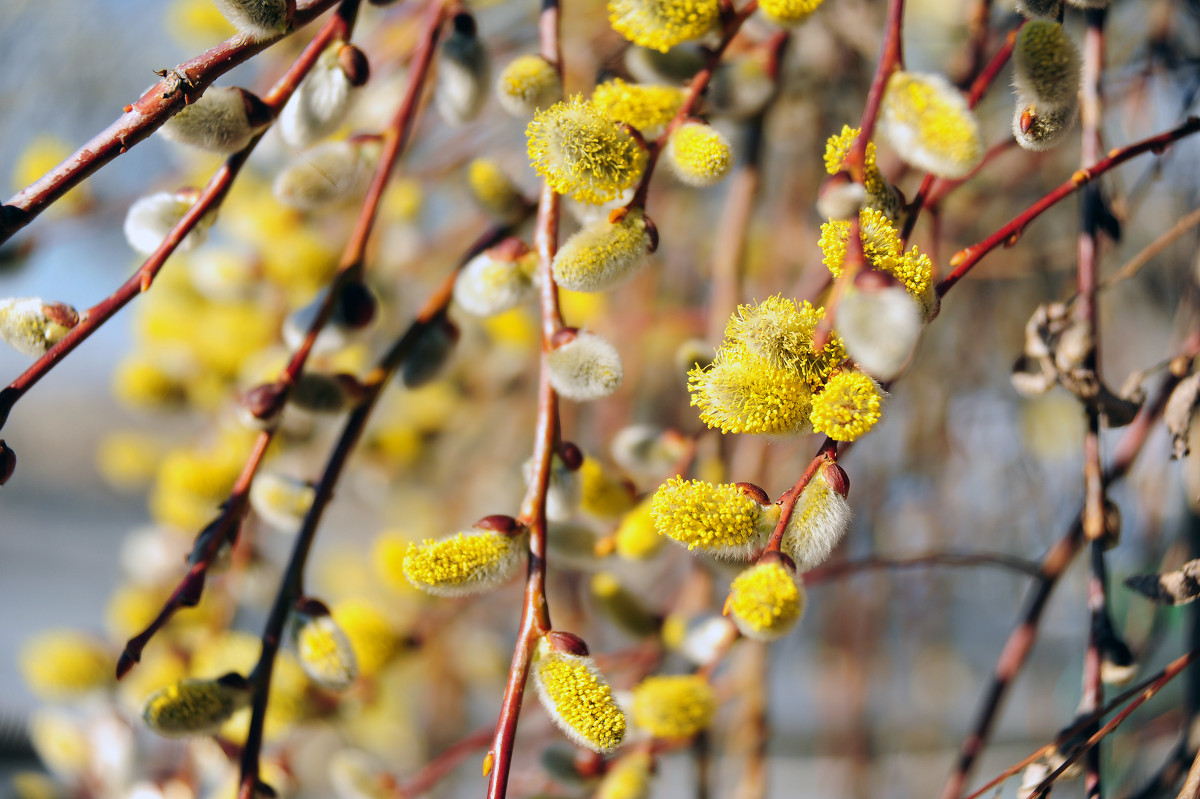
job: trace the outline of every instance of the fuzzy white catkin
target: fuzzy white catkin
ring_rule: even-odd
[[[1014,83],[1018,96],[1031,98],[1042,107],[1056,108],[1074,105],[1080,85],[1082,59],[1076,46],[1059,22],[1046,19],[1033,19],[1026,23],[1019,32],[1013,51]]]
[[[347,201],[364,192],[369,183],[378,155],[378,147],[372,143],[345,141],[335,141],[321,144],[307,151],[278,175],[273,186],[274,195],[281,203],[300,210],[316,210]]]
[[[258,130],[252,125],[248,115],[246,92],[236,87],[209,87],[199,99],[183,108],[168,120],[159,130],[161,135],[171,141],[218,153],[229,154],[243,150]]]
[[[221,14],[241,33],[256,38],[266,38],[284,32],[288,25],[286,0],[213,0]]]
[[[454,288],[454,300],[462,309],[475,316],[487,317],[502,313],[517,306],[533,295],[535,287],[532,274],[527,267],[528,263],[526,258],[508,259],[498,258],[488,250],[467,262],[457,277]]]
[[[134,250],[144,255],[152,254],[160,246],[167,235],[194,205],[196,200],[195,193],[180,193],[160,192],[140,198],[131,205],[126,214],[123,229],[127,241]],[[207,236],[207,231],[213,220],[212,214],[206,214],[180,242],[175,251],[181,252],[193,249],[203,243]]]
[[[576,232],[563,243],[554,257],[553,271],[556,282],[561,286],[573,291],[594,292],[610,289],[632,278],[643,264],[652,242],[641,211],[630,211],[615,224],[606,219],[598,220]]]
[[[802,492],[785,529],[781,547],[794,561],[799,572],[807,571],[825,561],[846,533],[852,516],[852,512],[846,498],[831,487],[822,469],[811,480]]]
[[[332,134],[342,123],[348,111],[353,94],[353,87],[338,58],[339,49],[345,44],[337,42],[324,50],[313,69],[289,100],[280,115],[279,128],[284,141],[295,148],[304,148]]]
[[[879,380],[890,380],[900,372],[914,349],[922,329],[920,309],[902,285],[894,285],[871,291],[853,289],[845,292],[838,306],[836,321],[837,330],[843,341],[847,354],[861,367]]]
[[[478,115],[484,103],[491,80],[490,57],[478,36],[455,32],[448,37],[440,50],[435,87],[435,104],[441,117],[451,126],[462,126]]]
[[[1016,0],[1015,6],[1018,12],[1028,18],[1040,17],[1057,18],[1061,5],[1060,0]]]
[[[600,336],[586,331],[579,331],[575,338],[550,351],[547,356],[550,380],[555,389],[560,395],[576,401],[588,401],[611,395],[620,385],[623,375],[622,363],[618,351],[610,343]]]

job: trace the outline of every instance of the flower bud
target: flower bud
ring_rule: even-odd
[[[788,556],[767,552],[760,561],[738,575],[733,582],[724,609],[742,634],[755,640],[766,641],[774,640],[790,632],[802,615],[805,603],[805,594],[795,574],[795,568]]]
[[[556,283],[571,291],[595,292],[609,289],[631,279],[644,262],[644,255],[653,251],[656,241],[651,228],[641,209],[617,209],[608,219],[583,228],[566,240],[556,254],[553,263],[553,273]]]
[[[349,280],[343,283],[334,302],[329,320],[317,335],[313,348],[313,354],[329,354],[342,349],[369,327],[377,315],[378,301],[372,289],[364,283],[356,280]],[[322,291],[311,302],[289,315],[284,321],[282,333],[285,344],[294,351],[300,347],[325,301],[326,291]]]
[[[812,402],[812,389],[799,370],[791,368],[776,368],[738,341],[732,341],[720,349],[711,364],[706,367],[695,367],[689,372],[688,388],[692,395],[691,404],[700,408],[700,417],[709,427],[719,429],[724,433],[748,433],[770,435],[784,435],[808,431]]]
[[[499,222],[508,223],[518,220],[527,213],[530,207],[521,191],[493,160],[486,158],[475,158],[468,167],[468,183],[472,197],[481,208]]]
[[[313,68],[293,94],[280,114],[279,123],[280,133],[286,143],[296,148],[304,148],[332,134],[345,121],[352,97],[352,88],[365,82],[367,62],[359,49],[343,42],[334,42],[322,52]]]
[[[659,620],[646,609],[635,593],[623,586],[618,578],[612,572],[602,571],[593,575],[589,585],[598,610],[620,628],[635,636],[646,636],[655,633],[659,626]]]
[[[537,255],[518,239],[510,238],[474,257],[465,265],[457,276],[454,288],[454,300],[464,310],[471,314],[482,317],[494,316],[516,307],[535,294],[534,278],[537,264]]]
[[[1058,145],[1074,127],[1078,114],[1078,101],[1059,107],[1045,107],[1034,101],[1019,97],[1015,109],[1012,128],[1017,143],[1024,149],[1037,152],[1046,151]]]
[[[370,139],[325,142],[307,151],[278,175],[273,186],[274,196],[283,204],[300,210],[311,211],[339,204],[353,199],[364,192],[369,184],[380,153],[378,142]]]
[[[164,138],[174,142],[222,154],[232,154],[245,148],[251,140],[271,119],[270,109],[256,96],[238,87],[209,87],[200,98],[180,110],[159,129]]]
[[[516,528],[510,532],[478,527],[438,540],[427,539],[420,544],[411,544],[403,560],[403,571],[412,585],[430,594],[454,597],[483,592],[507,581],[516,574],[524,548],[525,528]]]
[[[222,525],[223,513],[207,525],[198,533],[185,561],[190,568],[201,563],[212,543],[212,537],[220,533],[223,539],[208,563],[205,574],[217,574],[227,571],[232,563],[233,544],[237,539],[240,520],[229,526]],[[184,596],[182,604],[186,606],[193,606],[199,603],[201,593],[203,589],[203,579],[196,582],[193,596]]]
[[[444,121],[453,126],[464,125],[478,115],[486,99],[487,87],[490,81],[490,58],[477,32],[474,18],[469,13],[461,12],[454,16],[453,31],[444,41],[439,52],[434,98],[437,109]]]
[[[214,0],[219,11],[239,32],[254,38],[268,38],[286,31],[290,24],[286,0]]]
[[[160,192],[140,198],[131,205],[126,214],[123,231],[127,241],[134,250],[144,255],[149,255],[157,250],[169,233],[191,209],[199,198],[196,190],[186,189],[175,193]],[[203,215],[175,248],[178,253],[196,248],[205,241],[208,229],[215,219],[215,211]]]
[[[443,316],[422,327],[405,357],[400,369],[400,378],[406,388],[415,389],[430,383],[438,377],[450,359],[459,338],[459,330],[455,324]]]
[[[807,571],[824,562],[844,536],[848,528],[852,512],[846,500],[849,488],[849,478],[837,463],[826,462],[818,470],[798,497],[785,529],[780,548],[788,554],[801,572]]]
[[[343,691],[352,686],[358,677],[358,667],[354,652],[348,638],[330,614],[328,607],[316,600],[306,599],[299,602],[292,616],[292,632],[300,665],[311,680],[323,688],[335,691]]]
[[[79,321],[79,315],[73,307],[59,302],[49,302],[35,298],[8,298],[0,300],[0,339],[19,352],[27,356],[36,358],[41,356],[62,339]]]
[[[893,276],[874,270],[865,270],[856,276],[853,285],[844,292],[837,307],[836,327],[845,346],[846,353],[863,369],[880,380],[890,380],[898,375],[910,359],[923,327],[920,308],[905,288]]]
[[[260,517],[277,530],[290,534],[298,532],[315,499],[315,489],[312,483],[273,471],[263,471],[256,476],[250,488],[249,499],[251,506]]]
[[[881,105],[878,123],[880,133],[886,137],[901,158],[912,165],[945,178],[963,178],[981,161],[984,150],[979,123],[961,92],[941,75],[896,71],[890,78]]]
[[[550,719],[577,745],[603,754],[613,751],[623,740],[626,729],[626,718],[613,697],[611,688],[580,641],[573,636],[562,638],[563,634],[550,633],[538,643],[532,666],[532,680],[539,698]]]
[[[496,83],[496,94],[503,108],[510,114],[517,117],[528,117],[541,108],[546,108],[562,99],[562,82],[557,70],[541,56],[536,54],[528,54],[516,57],[503,69]]]
[[[637,750],[629,753],[613,763],[600,782],[594,794],[594,799],[649,799],[653,775],[653,760],[648,752]]]
[[[566,328],[557,333],[552,344],[553,348],[547,353],[547,363],[551,384],[561,396],[577,401],[589,401],[611,395],[621,385],[623,370],[619,354],[615,348],[603,338],[593,333]]]
[[[632,724],[658,738],[670,741],[687,739],[704,730],[711,724],[717,709],[716,695],[707,680],[697,675],[649,676],[634,688],[631,710]]]
[[[164,737],[178,738],[213,734],[236,712],[249,704],[252,692],[250,683],[240,674],[230,673],[214,680],[186,679],[157,691],[147,699],[142,712],[143,719],[151,730]]]
[[[861,372],[846,370],[837,373],[830,378],[822,391],[813,397],[810,418],[814,431],[825,434],[836,441],[853,441],[867,433],[881,418],[882,391],[871,377]]]
[[[659,487],[652,499],[652,514],[657,533],[687,546],[689,550],[697,548],[713,556],[734,559],[745,558],[763,545],[778,521],[780,510],[778,506],[761,502],[762,493],[756,498],[736,484],[714,484],[674,477]]]
[[[1081,57],[1077,48],[1060,23],[1044,19],[1035,19],[1027,22],[1018,33],[1012,56],[1014,71],[1014,83],[1018,96],[1026,98],[1045,108],[1075,106],[1081,75]]]
[[[361,384],[350,374],[327,374],[312,372],[303,372],[295,382],[288,397],[288,402],[294,407],[314,414],[335,414],[344,411],[357,401],[362,389]]]
[[[570,195],[580,202],[598,204],[613,200],[640,180],[646,161],[646,153],[630,133],[617,125],[606,112],[595,103],[576,96],[537,113],[526,129],[527,150],[532,166],[557,193]]]
[[[822,0],[764,0],[759,4],[759,8],[768,19],[776,24],[788,27],[793,27],[802,24],[821,4]]]
[[[823,384],[832,370],[842,364],[846,355],[841,339],[837,335],[829,336],[820,353],[813,352],[813,335],[826,314],[823,308],[813,306],[807,301],[795,301],[776,294],[760,303],[740,305],[730,319],[725,330],[726,339],[741,345],[775,369],[797,371],[809,386],[818,387]]]
[[[702,123],[690,122],[677,127],[669,137],[665,153],[667,163],[679,179],[686,184],[698,187],[708,186],[720,181],[731,170],[732,156],[728,142],[723,135],[710,126]]]

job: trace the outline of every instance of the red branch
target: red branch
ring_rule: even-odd
[[[336,4],[339,0],[312,0],[295,11],[290,32],[256,40],[240,34],[165,73],[163,78],[131,105],[126,106],[124,115],[49,172],[8,200],[0,209],[0,243],[4,242],[68,191],[131,147],[144,140],[185,105],[195,101],[214,80],[310,22]]]
[[[939,297],[943,296],[987,254],[1002,244],[1009,246],[1016,243],[1026,226],[1048,209],[1104,173],[1137,156],[1147,152],[1162,154],[1170,144],[1200,131],[1200,117],[1190,117],[1177,127],[1127,146],[1110,151],[1107,157],[1096,162],[1092,167],[1078,170],[1065,182],[1050,192],[983,241],[959,251],[949,261],[954,270],[938,284],[937,291]]]

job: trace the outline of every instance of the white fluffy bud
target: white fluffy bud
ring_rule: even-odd
[[[454,127],[464,125],[478,115],[486,98],[490,77],[490,58],[482,42],[476,33],[474,20],[469,14],[461,13],[454,18],[454,31],[440,47],[435,88],[435,103],[439,113],[446,122]]]
[[[140,198],[133,203],[127,212],[123,230],[127,241],[132,248],[143,255],[149,255],[158,249],[167,235],[192,208],[198,196],[194,190],[184,190],[177,192],[160,192]],[[214,219],[214,213],[209,213],[202,217],[193,228],[180,242],[175,251],[179,252],[191,250],[204,242],[207,236],[207,231]]]
[[[511,239],[482,253],[469,261],[458,275],[454,288],[454,300],[464,310],[476,316],[487,317],[502,313],[521,304],[534,293],[534,272],[536,268],[536,254],[518,240]]]
[[[30,357],[39,357],[65,336],[79,321],[78,313],[70,305],[54,302],[48,303],[40,298],[9,298],[0,300],[0,339],[19,352]]]
[[[838,305],[836,320],[837,330],[843,341],[847,354],[865,370],[880,380],[887,381],[896,376],[908,361],[922,330],[921,312],[917,304],[901,284],[894,284],[866,289],[854,286],[845,292]]]
[[[306,152],[277,176],[273,189],[276,198],[283,204],[302,210],[316,210],[346,201],[364,192],[369,184],[379,153],[378,143],[371,141],[337,141],[321,144]]]
[[[256,38],[268,38],[285,31],[289,25],[286,0],[214,0],[215,5],[224,17],[241,33]]]
[[[256,96],[238,87],[209,87],[199,99],[179,111],[162,126],[159,132],[170,141],[224,154],[230,154],[244,149],[256,133],[270,121],[270,111]]]
[[[594,333],[564,329],[556,338],[556,346],[546,355],[551,383],[560,395],[578,401],[594,400],[611,394],[621,385],[623,370],[619,353],[609,342]]]
[[[352,83],[341,63],[339,53],[347,44],[336,42],[324,50],[314,67],[289,100],[280,115],[279,128],[284,141],[295,148],[304,148],[332,134],[344,122],[352,97]]]

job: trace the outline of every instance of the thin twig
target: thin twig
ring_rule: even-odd
[[[934,552],[916,555],[895,557],[879,556],[850,561],[821,565],[805,573],[804,580],[806,585],[814,585],[870,571],[937,566],[956,567],[994,567],[1008,570],[1031,577],[1041,577],[1041,564],[1034,561],[1001,553],[983,552]]]
[[[1010,246],[1018,241],[1025,228],[1046,210],[1103,174],[1137,156],[1150,151],[1160,155],[1172,143],[1200,131],[1200,117],[1189,117],[1185,122],[1172,129],[1109,152],[1108,156],[1087,169],[1080,169],[1061,185],[1047,194],[983,241],[959,251],[949,261],[954,270],[938,284],[937,291],[939,297],[943,296],[987,254],[1002,244]]]
[[[1190,230],[1200,224],[1200,208],[1196,208],[1180,219],[1170,228],[1141,250],[1112,275],[1100,282],[1098,288],[1103,291],[1124,280],[1134,277],[1142,268]]]
[[[296,10],[291,29],[287,32],[260,39],[239,35],[163,73],[163,78],[132,104],[126,106],[124,115],[49,172],[8,200],[0,209],[0,243],[4,242],[67,192],[102,167],[148,137],[186,104],[193,103],[214,80],[315,19],[341,0],[312,0]]]

